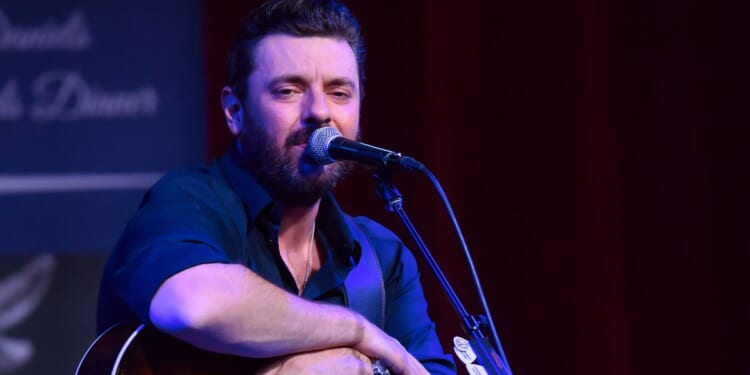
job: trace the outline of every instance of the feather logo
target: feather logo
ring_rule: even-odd
[[[50,254],[44,254],[33,259],[12,274],[4,276],[0,281],[0,374],[7,374],[25,365],[32,359],[34,352],[34,347],[30,339],[10,337],[6,335],[6,331],[22,322],[30,316],[39,305],[49,288],[53,279],[56,262],[54,257]]]

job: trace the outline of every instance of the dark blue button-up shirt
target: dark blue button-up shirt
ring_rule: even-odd
[[[98,314],[98,332],[114,324],[129,321],[148,322],[150,301],[161,284],[169,277],[192,266],[208,263],[237,263],[245,265],[264,278],[291,293],[298,293],[294,279],[280,258],[277,241],[278,219],[273,203],[267,192],[239,162],[235,151],[230,151],[217,162],[206,168],[173,172],[165,176],[147,192],[139,210],[128,224],[106,265],[100,292]],[[359,218],[363,231],[377,255],[383,276],[386,297],[385,332],[394,337],[433,374],[456,373],[451,355],[444,354],[435,332],[434,324],[427,315],[427,305],[421,287],[414,256],[394,234],[372,220]],[[325,194],[316,221],[316,233],[327,254],[319,271],[312,275],[301,296],[307,299],[346,306],[344,280],[360,259],[361,247],[346,225],[345,216],[330,194]]]

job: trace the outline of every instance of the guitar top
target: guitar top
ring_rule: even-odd
[[[139,325],[116,325],[101,334],[89,348],[79,364],[76,375],[214,375],[254,374],[270,360],[258,360],[214,353],[198,349],[177,339],[162,333],[151,326]]]

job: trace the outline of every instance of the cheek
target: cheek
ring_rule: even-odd
[[[347,108],[339,112],[337,118],[335,118],[335,123],[338,125],[338,129],[346,138],[355,139],[359,131],[359,106],[351,106],[351,108]]]
[[[277,145],[283,145],[285,138],[298,121],[297,111],[289,106],[281,106],[274,103],[266,103],[261,106],[256,121],[262,126]]]

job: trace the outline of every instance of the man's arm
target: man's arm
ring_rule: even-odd
[[[309,374],[325,374],[372,375],[373,371],[372,362],[368,357],[354,349],[350,348],[323,349],[325,350],[297,354],[285,357],[273,362],[256,372],[255,375],[286,375]]]
[[[369,357],[379,358],[396,374],[427,374],[423,367],[404,348],[400,343],[356,313],[343,307],[307,301],[282,290],[241,265],[212,263],[191,267],[168,278],[157,291],[152,300],[149,311],[151,322],[161,330],[204,350],[250,357],[268,357],[333,348],[349,347]]]
[[[201,348],[217,352],[251,357],[287,355],[330,347],[351,347],[368,356],[381,358],[394,370],[416,367],[413,359],[398,342],[357,314],[342,307],[326,305],[306,301],[275,286],[235,261],[225,250],[241,247],[244,232],[237,228],[246,228],[241,202],[225,185],[215,183],[208,173],[169,174],[148,192],[140,210],[129,223],[111,257],[105,277],[112,293],[118,296],[142,322],[150,322],[163,331]],[[106,321],[118,320],[118,317],[107,317]]]

